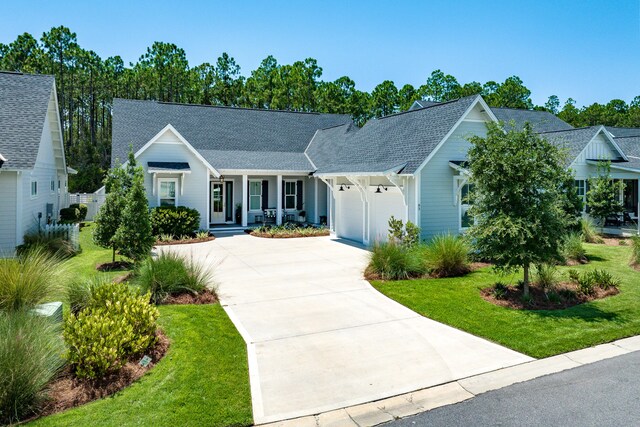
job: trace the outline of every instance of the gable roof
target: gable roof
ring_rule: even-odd
[[[629,136],[627,137],[616,137],[615,140],[616,142],[625,153],[628,156],[632,156],[640,159],[640,136]]]
[[[411,110],[428,107],[435,105],[440,103],[440,102],[424,100],[415,100],[411,106],[410,105],[409,110]]]
[[[391,115],[368,121],[363,128],[359,129],[348,126],[341,126],[318,131],[309,145],[306,153],[317,168],[318,174],[343,173],[378,173],[391,171],[413,174],[474,103],[480,97],[476,95]]]
[[[516,130],[522,130],[526,122],[530,123],[534,132],[541,133],[541,132],[560,131],[573,129],[573,126],[563,121],[553,114],[547,111],[541,111],[509,108],[497,107],[491,107],[491,108],[498,120],[504,122],[505,126],[509,126],[513,120]]]
[[[299,168],[304,162],[305,170],[314,171],[304,155],[304,151],[317,129],[351,122],[349,115],[291,112],[285,111],[250,109],[118,99],[114,99],[113,112],[112,164],[118,159],[126,159],[130,144],[135,153],[170,123],[215,169],[244,169],[251,170],[256,168],[256,160],[259,160],[260,169]],[[277,166],[273,166],[270,162],[274,162]]]
[[[39,149],[48,108],[54,84],[54,77],[49,75],[38,75],[8,72],[0,72],[0,151],[6,159],[2,169],[30,169],[34,167]]]
[[[568,158],[568,162],[571,163],[576,159],[585,148],[601,131],[609,140],[620,155],[620,159],[627,160],[624,153],[620,148],[605,131],[604,126],[591,126],[589,127],[577,128],[561,131],[541,132],[540,136],[553,144],[567,150]]]

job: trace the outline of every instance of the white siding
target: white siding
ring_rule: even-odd
[[[22,203],[21,226],[22,232],[18,239],[18,245],[22,242],[23,235],[37,228],[38,224],[45,225],[47,220],[47,204],[52,204],[52,219],[58,219],[60,207],[64,207],[66,196],[66,173],[60,171],[57,164],[53,146],[52,133],[58,131],[50,126],[56,119],[52,118],[53,113],[50,108],[48,117],[44,120],[41,141],[34,169],[22,173],[21,187],[22,191]],[[36,197],[31,196],[31,181],[37,181],[38,193]],[[51,181],[54,181],[54,191],[51,191]],[[60,181],[61,187],[58,191],[58,181]],[[38,218],[41,212],[42,218]]]
[[[16,245],[16,180],[17,172],[5,171],[0,170],[0,257],[12,253]]]
[[[383,189],[381,193],[375,193],[376,188],[370,188],[369,192],[370,222],[370,242],[373,243],[387,240],[389,227],[388,225],[389,219],[393,216],[397,219],[405,221],[406,211],[403,200],[403,196],[399,189],[389,186],[385,192]]]
[[[458,207],[454,204],[453,191],[453,178],[456,173],[449,165],[449,160],[465,160],[470,144],[467,139],[470,135],[486,136],[486,126],[484,122],[473,121],[469,122],[464,121],[454,132],[430,160],[421,172],[420,191],[420,224],[423,239],[428,239],[437,234],[447,233],[458,234],[459,228]]]
[[[577,157],[573,162],[570,167],[575,173],[576,179],[585,179],[597,175],[597,167],[594,165],[586,163],[588,159],[593,160],[610,160],[618,158],[619,154],[603,134],[599,133],[585,148]],[[629,177],[634,177],[636,176],[630,173]]]
[[[336,236],[361,242],[363,241],[363,205],[359,191],[352,184],[348,190],[345,186],[345,191],[336,191]]]
[[[189,207],[200,211],[200,228],[208,230],[207,217],[208,211],[209,171],[206,166],[168,129],[160,139],[165,142],[157,142],[148,147],[137,159],[138,163],[143,166],[145,173],[145,186],[150,207],[158,206],[158,186],[153,192],[153,175],[146,172],[148,162],[188,162],[192,173],[186,174],[183,179],[180,174],[158,174],[158,178],[179,178],[178,187],[178,205]]]

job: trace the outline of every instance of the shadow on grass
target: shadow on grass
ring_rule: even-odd
[[[596,255],[592,254],[588,254],[587,257],[590,262],[596,261],[601,262],[607,261],[610,259]]]
[[[531,310],[526,312],[531,316],[535,316],[544,319],[578,319],[587,322],[600,322],[602,321],[613,322],[621,324],[627,322],[626,317],[617,312],[606,311],[590,303],[587,303],[565,309],[555,310]]]

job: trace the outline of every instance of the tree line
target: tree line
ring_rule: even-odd
[[[502,82],[489,81],[483,84],[475,81],[462,84],[453,76],[438,70],[433,71],[423,85],[416,87],[408,83],[400,87],[390,80],[383,81],[370,92],[358,90],[352,78],[343,76],[333,81],[322,81],[323,71],[315,59],[309,58],[289,64],[281,64],[270,54],[246,77],[232,56],[225,52],[214,62],[193,66],[189,64],[185,50],[171,43],[154,42],[135,63],[125,64],[120,55],[102,59],[95,51],[83,49],[78,43],[76,34],[62,25],[43,33],[39,40],[27,32],[7,44],[0,43],[0,70],[51,74],[55,76],[68,165],[80,172],[70,178],[70,191],[90,192],[100,187],[111,162],[111,108],[113,97],[226,106],[349,114],[360,127],[368,120],[408,109],[415,100],[446,101],[469,95],[481,94],[490,106],[548,110],[576,127],[599,124],[617,126],[640,127],[640,96],[636,96],[630,104],[617,98],[604,105],[597,103],[579,108],[571,97],[562,105],[558,97],[553,94],[543,106],[533,105],[530,91],[518,76],[510,76]]]

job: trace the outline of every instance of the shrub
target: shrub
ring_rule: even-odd
[[[107,285],[112,282],[101,276],[95,276],[90,279],[80,279],[71,281],[67,287],[67,301],[71,312],[75,314],[88,307],[92,301],[92,296],[95,289],[100,286]]]
[[[507,296],[508,290],[508,286],[501,282],[496,282],[498,283],[495,283],[491,291],[494,297],[498,300],[503,299]]]
[[[201,239],[205,239],[209,237],[210,235],[209,231],[205,230],[201,230],[196,233],[196,238]]]
[[[388,230],[388,238],[390,242],[410,247],[417,245],[420,240],[420,228],[408,220],[405,226],[403,222],[404,221],[396,219],[392,215],[388,222],[389,229]]]
[[[631,238],[632,248],[632,257],[631,261],[633,265],[640,266],[640,238],[639,236],[635,236]]]
[[[124,284],[112,283],[92,288],[90,304],[76,314],[70,314],[65,321],[64,337],[68,347],[67,357],[79,378],[100,379],[108,373],[120,369],[130,357],[140,355],[155,342],[156,322],[158,315],[157,309],[149,303],[149,294],[141,295]]]
[[[590,219],[586,218],[582,218],[580,221],[581,232],[584,242],[591,243],[602,243],[603,241],[601,237],[597,233],[593,223]]]
[[[569,270],[569,277],[571,281],[577,285],[578,292],[585,295],[592,295],[595,293],[596,287],[606,290],[613,288],[618,288],[620,281],[608,272],[604,270],[595,269],[581,274],[574,270]]]
[[[60,209],[60,220],[63,222],[73,223],[81,221],[80,220],[80,216],[81,214],[79,209],[75,207],[66,207],[68,208],[64,208]]]
[[[125,206],[122,213],[121,222],[115,236],[115,240],[119,243],[120,254],[130,259],[135,262],[139,262],[148,257],[155,242],[151,224],[143,178],[143,173],[141,168],[137,166],[135,175],[132,178],[132,184],[125,198]]]
[[[81,221],[80,222],[85,220],[88,212],[88,207],[86,204],[78,203],[73,203],[75,204],[70,204],[69,208],[73,208],[78,209],[78,221]]]
[[[462,237],[449,234],[434,236],[426,247],[424,252],[426,264],[432,275],[439,277],[453,277],[463,275],[470,271],[469,260],[470,247]]]
[[[537,282],[540,287],[546,292],[552,290],[554,290],[558,282],[558,271],[555,265],[549,264],[541,264],[536,266],[536,272]]]
[[[203,291],[212,284],[212,271],[205,266],[195,262],[191,259],[188,260],[173,252],[164,251],[156,258],[147,258],[140,266],[133,281],[144,292],[149,292],[151,296],[151,301],[157,304],[163,302],[168,296],[186,293],[196,294]]]
[[[577,233],[569,233],[565,238],[563,242],[563,255],[566,260],[570,260],[583,263],[587,261],[586,252],[582,244],[582,236]]]
[[[60,336],[58,327],[47,319],[29,314],[27,310],[23,310],[10,313],[0,311],[0,425],[10,424],[30,416],[46,398],[45,387],[54,377],[63,365],[64,344]]]
[[[200,215],[197,210],[183,206],[176,207],[156,207],[151,210],[151,222],[154,235],[169,234],[173,236],[191,235],[199,228],[200,222]]]
[[[392,242],[384,242],[374,244],[370,257],[370,262],[367,270],[372,273],[376,274],[384,280],[400,280],[423,275],[426,271],[417,248],[411,249]]]
[[[22,257],[15,259],[0,259],[0,310],[7,310],[12,311],[31,308],[52,298],[61,290],[60,281],[62,273],[58,261],[50,256],[43,249],[37,248],[26,253]]]
[[[16,248],[18,256],[22,256],[31,251],[37,248],[50,255],[64,259],[74,256],[78,253],[74,248],[70,241],[63,234],[57,235],[53,234],[45,235],[44,233],[36,232],[29,233],[24,236],[24,243]]]

